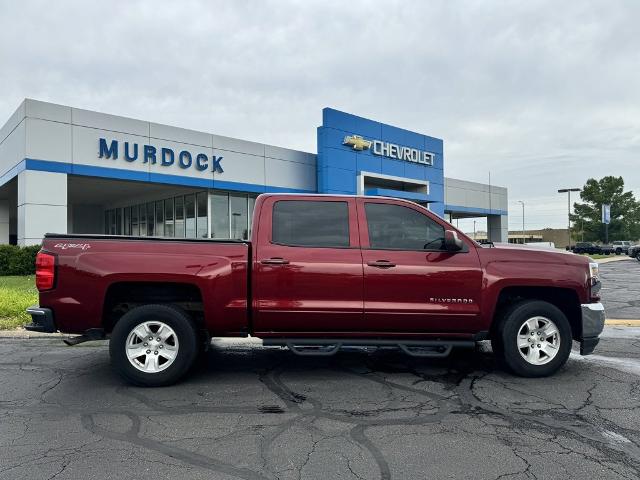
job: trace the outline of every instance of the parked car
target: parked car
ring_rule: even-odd
[[[628,250],[628,254],[630,257],[635,258],[639,261],[640,261],[640,245],[632,245]]]
[[[602,251],[600,246],[594,243],[590,242],[577,242],[576,245],[571,247],[571,251],[577,254],[598,254]]]
[[[606,255],[615,254],[615,247],[611,244],[601,244],[603,245],[599,245],[600,252],[598,253]]]
[[[110,357],[115,370],[130,383],[146,386],[168,385],[184,376],[211,342],[209,337],[259,337],[265,346],[286,346],[296,354],[330,355],[347,346],[396,347],[413,356],[445,357],[454,347],[472,347],[480,340],[490,339],[496,356],[514,373],[527,377],[550,376],[566,362],[574,339],[581,343],[580,353],[589,355],[597,345],[606,318],[599,296],[600,284],[597,264],[582,256],[512,245],[482,247],[427,209],[410,201],[389,198],[322,195],[263,194],[256,200],[251,241],[152,238],[90,235],[47,235],[35,263],[40,306],[28,308],[33,320],[26,330],[80,334],[67,340],[70,345],[93,339],[109,338]]]
[[[632,246],[632,242],[628,241],[614,241],[612,244],[614,250],[616,255],[624,254],[628,254],[628,249]]]

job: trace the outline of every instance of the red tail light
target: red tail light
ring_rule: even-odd
[[[55,278],[55,256],[47,253],[39,252],[36,257],[36,288],[40,291],[53,289]]]

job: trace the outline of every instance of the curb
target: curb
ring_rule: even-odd
[[[0,338],[30,339],[36,339],[59,338],[65,338],[69,336],[61,333],[43,333],[29,332],[23,329],[16,329],[12,330],[0,330]]]
[[[608,319],[606,320],[605,321],[605,325],[626,326],[636,327],[640,327],[640,319]]]

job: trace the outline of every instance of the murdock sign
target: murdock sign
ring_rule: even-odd
[[[194,169],[201,172],[210,171],[218,173],[223,173],[222,161],[223,157],[214,155],[210,156],[204,153],[193,154],[187,150],[182,150],[176,153],[173,149],[163,147],[158,149],[156,146],[144,144],[140,147],[138,143],[126,142],[125,141],[121,153],[119,141],[115,140],[108,141],[104,138],[99,138],[99,158],[113,159],[117,160],[122,152],[122,158],[127,162],[132,163],[137,161],[166,167],[176,164],[183,169]]]

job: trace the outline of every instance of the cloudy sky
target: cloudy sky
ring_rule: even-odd
[[[566,225],[566,198],[556,193],[557,188],[582,186],[587,178],[623,174],[628,187],[640,195],[640,1],[418,1],[414,2],[274,1],[60,2],[24,0],[0,3],[0,124],[6,120],[24,97],[28,97],[315,152],[315,127],[321,123],[321,108],[329,106],[444,139],[445,149],[445,175],[468,180],[492,183],[509,187],[510,228],[521,229],[521,199],[526,203],[526,228]]]

